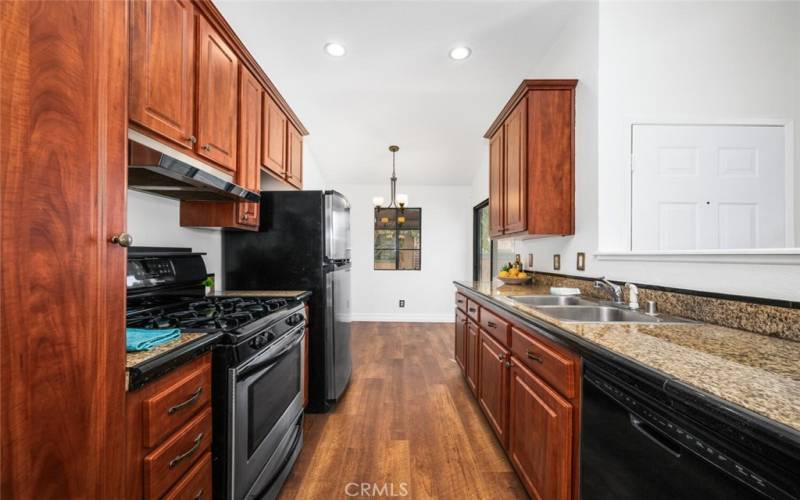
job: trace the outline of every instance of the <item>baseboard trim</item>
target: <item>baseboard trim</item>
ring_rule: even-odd
[[[375,313],[353,313],[349,316],[352,322],[410,322],[433,323],[454,323],[454,314],[397,314]]]

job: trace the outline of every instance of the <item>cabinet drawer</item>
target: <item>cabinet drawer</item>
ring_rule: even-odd
[[[152,499],[158,498],[162,495],[186,473],[192,466],[210,447],[212,436],[211,408],[207,406],[204,410],[158,448],[145,457],[144,464],[145,489],[147,498]]]
[[[576,396],[576,367],[577,361],[575,357],[519,329],[511,327],[511,352],[530,369],[566,397],[571,398]]]
[[[466,312],[467,306],[467,300],[465,296],[459,293],[456,293],[455,296],[456,307],[461,310],[465,312]]]
[[[478,322],[479,314],[479,307],[477,303],[471,300],[467,299],[467,307],[466,312],[469,317],[476,322]]]
[[[212,495],[212,482],[211,453],[207,452],[198,461],[162,499],[163,500],[201,500],[210,499]]]
[[[154,447],[166,437],[188,421],[199,409],[204,407],[210,401],[211,391],[211,379],[210,364],[205,363],[185,376],[177,382],[143,401],[143,416],[144,422],[143,445],[147,448]]]
[[[491,335],[504,346],[508,346],[508,332],[509,324],[505,321],[483,307],[480,313],[480,324],[482,329]]]

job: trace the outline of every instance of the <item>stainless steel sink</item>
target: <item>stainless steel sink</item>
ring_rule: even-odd
[[[525,295],[523,296],[509,296],[508,298],[513,301],[523,304],[536,307],[537,306],[587,306],[596,305],[596,303],[589,300],[573,296],[539,295]]]
[[[538,308],[541,312],[564,322],[585,323],[674,323],[694,323],[690,320],[664,315],[652,316],[636,311],[610,306],[593,305],[595,306],[562,306],[542,307]]]

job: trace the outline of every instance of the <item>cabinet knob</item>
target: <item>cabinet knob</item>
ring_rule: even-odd
[[[202,146],[202,149],[206,151],[211,151],[211,147],[210,144],[206,144]]]
[[[499,361],[504,361],[505,358],[503,354],[498,354],[497,358],[498,358]]]
[[[515,365],[509,361],[505,361],[504,365],[506,368],[510,368]]]
[[[249,214],[247,213],[242,214],[243,220],[247,220],[249,218]]]
[[[193,134],[185,139],[188,143],[193,144],[195,144],[197,141],[196,137]]]
[[[133,239],[131,235],[127,233],[120,233],[119,235],[115,235],[111,238],[110,242],[118,245],[122,247],[128,247],[132,245]]]

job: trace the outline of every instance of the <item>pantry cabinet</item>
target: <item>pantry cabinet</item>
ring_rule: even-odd
[[[238,59],[219,33],[202,17],[198,17],[198,31],[197,102],[197,153],[227,170],[232,171],[236,169],[237,131]]]
[[[574,234],[574,138],[575,88],[578,80],[524,80],[484,136],[490,141],[489,189],[490,207],[490,233],[492,237],[526,234],[533,236],[568,235]]]
[[[179,148],[192,150],[196,142],[194,116],[195,64],[195,16],[193,4],[190,0],[163,1],[159,0],[132,0],[130,4],[130,39],[129,116],[131,121],[159,135]]]
[[[455,347],[457,362],[460,350],[465,350],[465,361],[459,364],[468,387],[475,395],[482,411],[531,497],[552,500],[573,500],[578,498],[578,466],[580,411],[580,357],[562,345],[556,343],[536,329],[524,326],[509,313],[471,296],[467,299],[460,291],[457,295]],[[465,302],[475,308],[480,322],[474,324],[459,307]],[[475,352],[471,351],[471,342],[475,342]],[[458,346],[464,337],[465,348]]]

